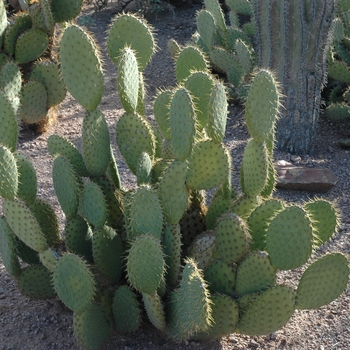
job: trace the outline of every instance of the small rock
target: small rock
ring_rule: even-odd
[[[278,176],[276,187],[281,188],[295,190],[301,190],[321,192],[327,192],[336,185],[337,181],[336,177],[329,169],[323,168],[312,168],[297,166],[279,166],[275,163]]]
[[[292,155],[291,157],[291,161],[296,162],[300,162],[301,158],[300,156]]]

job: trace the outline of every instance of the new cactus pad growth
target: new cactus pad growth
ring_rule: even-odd
[[[99,50],[94,40],[75,24],[65,30],[61,44],[61,67],[65,84],[70,92],[85,109],[82,131],[82,153],[63,137],[55,135],[49,138],[48,147],[53,160],[52,174],[55,192],[66,219],[63,235],[59,233],[56,217],[50,207],[36,197],[36,177],[29,160],[15,152],[17,136],[15,129],[10,136],[0,133],[0,194],[3,199],[3,215],[0,219],[0,252],[6,268],[17,281],[21,292],[36,298],[58,297],[74,314],[73,324],[78,343],[85,349],[99,349],[114,327],[118,333],[133,332],[141,326],[142,316],[147,317],[154,327],[175,340],[218,338],[236,332],[248,335],[263,335],[276,331],[285,325],[296,309],[316,308],[332,301],[345,290],[348,280],[349,268],[347,258],[339,252],[320,257],[315,248],[328,240],[336,230],[339,220],[339,213],[329,201],[317,199],[300,205],[290,204],[273,198],[275,175],[272,163],[275,125],[279,107],[279,88],[269,70],[259,70],[253,78],[246,105],[247,123],[251,138],[246,148],[240,170],[232,168],[231,159],[223,141],[226,127],[227,105],[225,85],[209,72],[205,64],[196,67],[181,67],[181,52],[177,61],[178,85],[173,89],[159,91],[154,103],[155,124],[142,111],[145,88],[140,74],[155,51],[155,42],[152,31],[144,20],[130,14],[117,15],[112,23],[107,44],[110,57],[118,66],[118,91],[125,111],[116,123],[116,141],[121,154],[129,168],[137,177],[135,188],[125,189],[120,179],[105,117],[99,106],[103,89],[103,80]],[[282,284],[276,277],[279,271],[299,268],[308,263],[296,289]],[[225,29],[221,9],[215,2],[207,0],[206,5],[218,28]],[[79,56],[91,73],[80,77],[74,70],[74,55]],[[249,1],[232,1],[243,12],[249,14]],[[241,191],[232,186],[232,176],[240,177]],[[206,191],[216,189],[212,202],[206,200]],[[0,114],[1,122],[7,118],[9,113]],[[211,34],[207,33],[204,40],[209,43]],[[22,268],[21,261],[29,263],[29,267]],[[194,50],[190,45],[183,55]],[[41,74],[41,67],[32,74]]]

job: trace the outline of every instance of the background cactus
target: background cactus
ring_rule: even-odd
[[[27,124],[36,125],[39,132],[44,132],[49,123],[54,117],[55,107],[64,100],[67,90],[61,76],[57,58],[57,53],[54,48],[55,42],[55,24],[72,20],[81,12],[82,2],[65,1],[64,10],[60,1],[39,0],[40,1],[28,5],[28,10],[24,12],[19,12],[7,19],[4,1],[0,1],[0,89],[10,103],[18,119]]]
[[[307,269],[297,290],[275,283],[277,269],[292,269],[308,263],[314,247],[330,238],[337,228],[338,214],[335,208],[324,223],[328,231],[318,238],[317,218],[324,206],[317,200],[302,207],[292,204],[270,205],[268,215],[262,206],[273,199],[274,172],[269,178],[275,124],[279,106],[279,91],[272,74],[266,69],[255,74],[247,100],[247,116],[252,143],[262,157],[264,162],[251,151],[243,159],[241,181],[243,193],[239,196],[231,183],[231,161],[223,143],[227,106],[224,87],[204,66],[200,66],[210,86],[197,103],[208,106],[208,116],[197,122],[197,109],[186,82],[199,71],[189,72],[188,77],[179,76],[178,86],[158,95],[157,108],[164,112],[160,134],[156,138],[153,126],[145,116],[138,113],[139,97],[135,106],[136,87],[126,80],[126,71],[136,82],[144,66],[135,66],[133,57],[144,57],[145,65],[151,56],[138,54],[130,41],[122,45],[117,62],[125,68],[120,71],[118,87],[127,110],[116,125],[117,142],[129,167],[138,177],[138,185],[129,191],[122,187],[109,143],[109,136],[105,129],[105,116],[96,104],[97,97],[92,95],[92,101],[82,101],[89,110],[93,101],[95,109],[85,113],[82,139],[85,138],[82,156],[67,140],[53,136],[48,143],[54,159],[53,173],[56,194],[66,217],[65,235],[50,236],[40,220],[40,214],[49,212],[45,206],[32,206],[33,195],[18,198],[18,168],[13,149],[3,145],[5,162],[1,162],[0,174],[10,182],[3,181],[1,191],[4,215],[0,228],[0,251],[7,266],[24,292],[31,290],[26,274],[18,265],[18,259],[24,260],[14,247],[17,239],[31,248],[33,256],[40,256],[43,273],[35,286],[45,285],[44,298],[57,294],[64,304],[74,312],[74,329],[78,341],[84,348],[97,349],[108,336],[113,324],[120,332],[133,331],[139,328],[143,309],[154,326],[177,340],[217,338],[235,332],[251,335],[269,334],[284,326],[296,308],[314,308],[336,299],[347,286],[349,269],[347,259],[340,253],[318,260]],[[135,16],[122,14],[113,19],[116,27],[127,22],[129,33],[136,27],[140,42],[153,43],[143,52],[155,51],[153,33],[145,22]],[[73,32],[80,47],[90,47],[96,73],[101,71],[99,54],[94,43],[79,27],[71,26],[63,34],[63,44]],[[330,274],[322,268],[330,260],[332,267],[332,289],[318,293],[313,281]],[[211,218],[212,231],[205,232],[206,212],[220,200],[224,201]],[[166,159],[159,159],[155,151],[157,142],[170,141]],[[291,237],[297,242],[298,254],[287,255]],[[216,191],[212,204],[206,201],[204,192],[215,187]],[[61,55],[62,70],[72,65],[71,56]],[[126,124],[133,146],[119,132]],[[287,221],[290,235],[281,235],[279,230]],[[79,101],[81,97],[79,89],[73,88],[71,94]],[[17,129],[13,127],[10,140],[16,138]],[[312,304],[313,295],[317,295],[317,304]],[[92,157],[96,147],[101,154]],[[260,95],[268,92],[262,102]],[[189,138],[184,143],[183,132]],[[265,190],[270,179],[273,184]],[[95,218],[96,211],[104,213]],[[130,59],[132,68],[126,68]],[[219,278],[228,275],[229,280]]]

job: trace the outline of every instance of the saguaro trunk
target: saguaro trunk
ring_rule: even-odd
[[[257,39],[258,63],[260,68],[269,68],[276,73],[277,80],[281,83],[284,96],[282,100],[283,106],[280,119],[277,125],[277,145],[279,149],[292,153],[299,154],[313,153],[317,130],[321,101],[321,91],[326,79],[326,53],[329,43],[331,26],[335,11],[335,0],[253,0],[255,21],[257,28]]]

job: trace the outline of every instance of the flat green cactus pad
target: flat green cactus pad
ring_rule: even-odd
[[[220,29],[221,31],[225,32],[226,30],[226,26],[223,12],[218,1],[216,0],[205,0],[204,3],[206,10],[208,10],[212,15],[214,19],[216,24]]]
[[[217,82],[214,86],[212,92],[211,90],[209,105],[209,115],[207,129],[208,136],[216,143],[221,143],[225,135],[227,116],[228,111],[227,110],[228,105],[225,87],[222,82]]]
[[[226,180],[229,169],[229,155],[222,144],[218,144],[210,140],[204,140],[195,144],[193,151],[188,160],[188,165],[187,186],[195,190],[208,189],[218,186]]]
[[[251,247],[252,250],[258,250],[262,251],[266,250],[266,231],[268,227],[269,222],[278,212],[282,210],[284,206],[282,201],[275,199],[271,199],[264,202],[260,205],[254,209],[254,210],[250,215],[247,221],[248,226],[253,240]]]
[[[20,108],[19,113],[20,118],[26,123],[31,124],[37,123],[47,115],[47,92],[45,87],[40,82],[36,81],[30,81],[22,87],[21,96],[21,104]]]
[[[165,269],[165,264],[164,257],[160,243],[153,235],[146,234],[140,236],[133,242],[127,258],[127,271],[129,283],[138,291],[143,293],[152,294],[156,292],[159,286],[161,281],[164,277]]]
[[[328,106],[325,110],[325,116],[330,119],[333,120],[337,120],[346,119],[350,117],[350,106],[344,103],[335,103]]]
[[[0,145],[0,196],[4,198],[11,199],[15,197],[17,193],[18,189],[18,170],[15,157],[11,151],[7,147]]]
[[[54,158],[60,155],[67,159],[69,163],[78,176],[87,177],[89,173],[85,165],[84,160],[81,154],[74,144],[64,137],[59,135],[51,135],[48,139],[47,144],[50,155]]]
[[[289,286],[278,285],[269,289],[249,305],[241,317],[236,329],[236,332],[248,335],[266,335],[275,332],[285,325],[294,312],[295,308],[295,293]]]
[[[110,151],[110,139],[108,127],[105,117],[101,110],[98,108],[93,111],[87,111],[84,117],[82,134],[83,144],[82,151],[85,165],[91,176],[100,176],[105,174],[111,160]]]
[[[324,199],[316,199],[305,204],[304,208],[308,212],[310,216],[312,221],[312,225],[315,233],[315,244],[318,245],[324,243],[336,232],[340,217],[340,215],[336,209],[331,203]]]
[[[275,284],[276,276],[276,270],[271,264],[269,256],[264,252],[258,251],[260,252],[255,252],[246,257],[238,266],[236,283],[235,290],[236,293],[241,296],[247,294],[263,291],[271,287]]]
[[[69,0],[51,0],[51,6],[55,22],[59,22],[57,23],[69,21],[75,18],[80,12],[83,4],[83,0],[75,0],[77,1]]]
[[[23,269],[21,274],[18,280],[18,287],[22,293],[32,298],[39,299],[51,299],[57,297],[52,283],[52,274],[45,266],[41,265],[33,265],[27,267]]]
[[[49,35],[52,35],[54,31],[55,23],[55,19],[53,18],[53,14],[51,4],[52,6],[52,1],[48,0],[39,0],[40,6],[41,8],[41,12],[45,29]]]
[[[216,25],[215,20],[213,16],[209,11],[205,10],[201,10],[197,15],[196,19],[197,29],[201,38],[203,41],[207,49],[210,50],[213,48],[214,44]]]
[[[93,276],[83,259],[75,255],[67,253],[58,260],[53,273],[53,283],[57,294],[63,303],[70,309],[75,312],[81,312],[91,305],[91,304],[95,291]]]
[[[4,40],[4,50],[9,56],[13,56],[15,53],[16,42],[19,36],[26,31],[32,28],[32,21],[29,15],[27,14],[19,13],[21,14],[15,16],[7,29],[5,33]]]
[[[344,62],[340,61],[335,61],[330,65],[329,66],[328,71],[328,75],[333,79],[348,84],[350,81],[350,71],[348,67]]]
[[[15,151],[18,138],[18,125],[16,116],[11,104],[3,92],[0,91],[0,124],[1,126],[0,131],[0,135],[1,145],[5,146],[11,150],[11,151]]]
[[[106,223],[108,214],[106,200],[102,190],[96,183],[92,182],[87,182],[84,186],[81,197],[81,204],[83,215],[90,224],[97,228],[102,227]]]
[[[89,350],[94,350],[99,349],[102,345],[107,339],[112,330],[112,325],[108,320],[101,306],[95,303],[93,303],[81,312],[75,312],[73,316],[73,323],[74,333],[76,337],[78,342],[84,349]]]
[[[242,163],[243,171],[244,192],[249,196],[253,197],[259,195],[261,191],[265,188],[266,184],[267,184],[269,163],[268,154],[265,143],[258,143],[254,138],[249,140],[244,151],[243,159]]]
[[[83,29],[75,25],[72,25],[65,30],[60,43],[60,50],[61,70],[63,78],[68,90],[72,95],[86,110],[91,111],[95,110],[101,101],[104,89],[104,80],[101,62],[98,50],[94,41]]]
[[[22,64],[34,61],[38,58],[47,50],[49,43],[49,39],[46,33],[38,29],[29,29],[23,33],[19,36],[16,42],[15,51],[15,59],[18,64]]]
[[[237,324],[239,319],[239,311],[237,303],[233,298],[227,295],[219,294],[214,294],[211,298],[211,302],[212,314],[213,322],[211,327],[205,332],[200,333],[196,334],[193,338],[197,340],[208,340],[221,338],[228,335],[234,333]]]
[[[58,67],[54,62],[48,60],[44,60],[36,63],[31,73],[30,78],[32,80],[36,80],[43,84],[47,91],[47,107],[49,108],[57,105],[61,103],[64,99],[66,95],[67,90]]]
[[[116,291],[113,298],[113,302],[112,306],[114,319],[116,328],[118,332],[132,332],[139,328],[141,320],[141,309],[138,301],[137,296],[127,285],[121,285]]]
[[[67,248],[68,252],[81,256],[88,261],[91,262],[93,261],[92,250],[92,240],[91,242],[92,235],[92,231],[85,220],[80,216],[78,215],[66,221],[64,232],[65,243]]]
[[[272,265],[278,269],[287,270],[297,268],[306,263],[311,256],[313,244],[313,239],[312,224],[307,212],[300,207],[296,206],[290,206],[279,212],[271,221],[267,229],[266,238],[266,249],[271,259]]]
[[[168,307],[169,309],[167,313],[169,320],[165,332],[178,340],[184,340],[201,331],[206,332],[212,324],[211,309],[211,302],[209,298],[209,293],[206,282],[204,281],[201,270],[197,268],[195,261],[191,259],[185,260],[185,264],[179,289],[175,290],[170,296]]]
[[[15,235],[27,245],[38,252],[42,252],[48,248],[47,241],[42,231],[38,222],[33,214],[27,206],[22,202],[18,200],[5,200],[3,206],[3,210],[8,223]]]
[[[236,11],[237,13],[242,14],[247,16],[251,16],[252,14],[252,6],[250,1],[248,0],[226,0],[226,3],[229,8]]]
[[[169,286],[176,286],[179,276],[181,264],[181,239],[180,224],[166,224],[165,228],[162,242],[165,259],[165,263],[167,267],[165,276],[166,282]]]
[[[19,277],[21,273],[21,269],[17,255],[16,242],[15,236],[7,222],[5,217],[0,217],[0,254],[4,265],[6,269],[11,275],[15,277]]]
[[[296,308],[299,309],[316,309],[333,301],[345,290],[349,279],[349,269],[347,257],[340,253],[331,253],[333,254],[328,254],[312,263],[304,272],[299,282],[297,291]]]
[[[144,152],[148,153],[151,159],[154,159],[155,145],[155,139],[151,128],[148,122],[137,114],[130,114],[124,113],[118,122],[116,129],[116,138],[119,149],[131,171],[136,175],[137,165],[140,155]],[[137,143],[135,141],[137,137]]]
[[[62,156],[57,156],[54,161],[52,172],[53,183],[56,195],[63,211],[68,219],[75,216],[78,210],[80,195],[82,190],[82,186],[81,179],[77,176],[72,167],[66,159]]]
[[[156,328],[160,330],[164,330],[166,325],[166,321],[165,317],[164,308],[162,301],[162,300],[157,293],[150,295],[150,294],[142,293],[142,298],[146,311],[148,317],[151,322]]]
[[[179,160],[183,161],[191,154],[194,143],[196,132],[196,123],[194,105],[191,97],[188,91],[184,88],[180,87],[175,91],[171,102],[170,111],[170,127],[172,147],[175,155]]]
[[[21,73],[16,63],[10,61],[3,66],[0,71],[0,86],[3,91],[5,95],[9,100],[13,100],[15,98],[19,95],[21,89],[22,83]]]
[[[62,242],[61,236],[60,234],[58,220],[55,212],[51,205],[45,201],[41,199],[37,198],[33,203],[28,204],[29,210],[30,209],[37,221],[46,239],[49,246],[54,247]]]
[[[176,64],[175,71],[177,80],[180,84],[190,76],[192,72],[197,71],[202,71],[206,72],[208,69],[208,65],[206,59],[201,51],[197,47],[191,46],[187,46],[182,49],[176,59]]]
[[[185,184],[187,172],[187,163],[175,160],[167,167],[159,181],[158,192],[159,197],[162,207],[164,215],[166,221],[171,224],[175,224],[179,222],[185,211],[187,207],[188,201],[188,193],[186,189]]]
[[[231,203],[231,199],[221,198],[223,197],[216,197],[211,203],[208,209],[207,213],[206,218],[205,217],[207,229],[212,230],[216,225],[217,221],[221,215],[229,211],[229,210]]]
[[[205,280],[209,283],[209,289],[212,295],[213,294],[217,293],[229,295],[233,297],[234,295],[234,291],[236,280],[236,265],[229,265],[222,260],[221,259],[217,259],[205,270],[204,275]]]
[[[143,70],[151,58],[155,50],[155,41],[150,27],[145,21],[134,14],[121,14],[116,16],[112,22],[108,37],[107,44],[108,53],[111,59],[117,64],[120,50],[127,46],[131,48],[135,52],[138,61],[139,69]]]
[[[248,228],[245,222],[240,217],[235,214],[231,213],[227,213],[221,216],[215,229],[216,235],[216,243],[219,256],[228,264],[233,264],[240,261],[248,254],[249,250],[249,246],[251,239]]]
[[[195,106],[196,114],[196,120],[200,129],[204,128],[208,123],[211,111],[211,102],[218,102],[218,99],[211,99],[211,95],[214,87],[214,79],[209,73],[200,71],[198,72],[194,72],[188,77],[184,83],[185,88],[189,91],[192,97]],[[214,107],[221,107],[221,110],[227,106],[225,101],[221,106],[219,103]],[[226,111],[225,109],[225,120],[226,118]],[[225,100],[226,102],[226,95]]]
[[[163,91],[159,91],[155,99],[154,106],[154,115],[158,125],[165,139],[171,140],[170,123],[170,106],[172,98],[173,92],[170,90],[165,90]]]
[[[135,53],[132,49],[126,47],[121,51],[118,61],[118,91],[119,97],[124,108],[127,113],[134,113],[137,108],[139,97],[139,84],[140,86],[139,76],[138,65]]]
[[[272,73],[266,70],[260,70],[258,74],[254,78],[250,88],[246,102],[245,112],[247,127],[252,137],[258,142],[265,142],[274,128],[279,107],[279,96],[278,87]]]
[[[92,240],[92,244],[94,261],[97,267],[103,274],[109,280],[115,283],[119,282],[122,274],[123,245],[120,237],[112,228],[107,226],[104,226],[99,229],[93,232]]]

